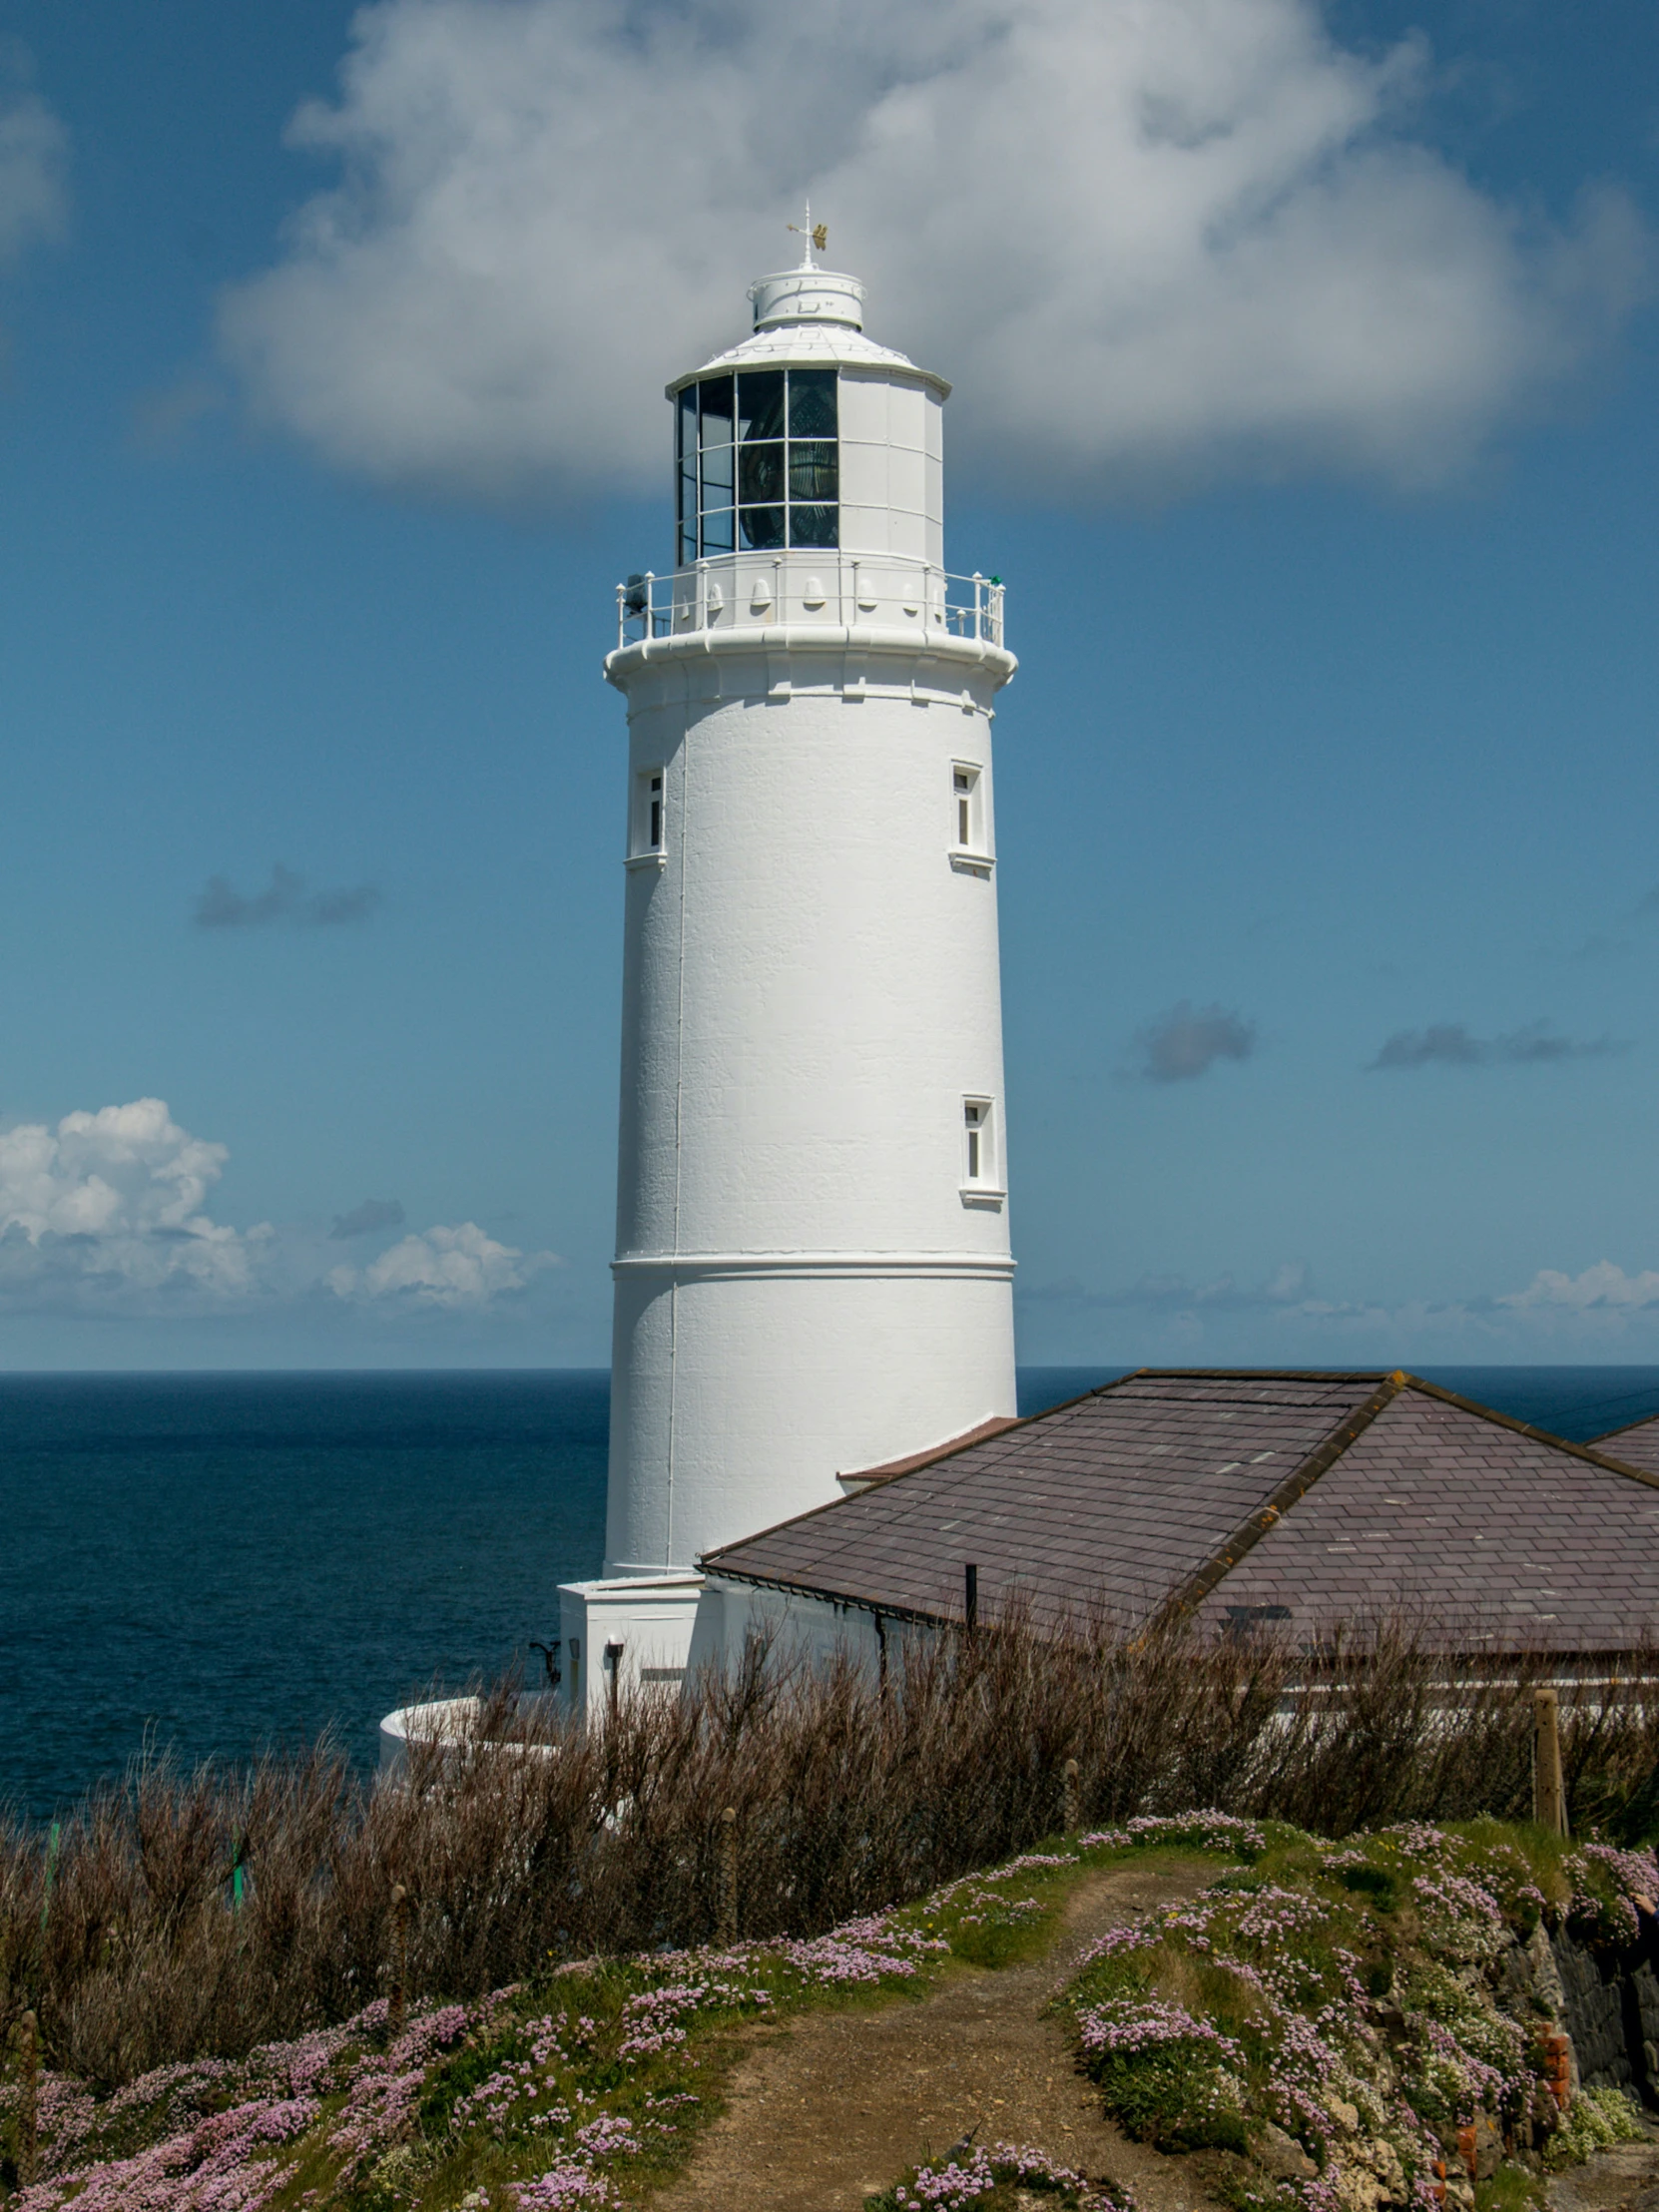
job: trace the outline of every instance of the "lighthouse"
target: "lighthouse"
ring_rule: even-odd
[[[815,264],[811,234],[803,264],[752,285],[753,331],[738,344],[671,382],[674,562],[619,587],[617,639],[603,670],[626,704],[625,938],[610,1459],[604,1579],[561,1592],[566,1689],[589,1709],[634,1680],[672,1681],[693,1654],[703,1552],[844,1495],[878,1468],[1013,1416],[1015,1405],[991,732],[994,698],[1013,675],[998,578],[949,574],[943,549],[942,378],[864,335],[862,284]]]

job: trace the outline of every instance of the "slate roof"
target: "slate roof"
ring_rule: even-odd
[[[1618,1458],[1645,1471],[1659,1474],[1659,1416],[1654,1416],[1606,1433],[1594,1440],[1592,1448]]]
[[[1144,1371],[981,1440],[965,1440],[876,1486],[707,1555],[703,1566],[717,1576],[842,1601],[899,1618],[960,1618],[966,1564],[976,1566],[981,1618],[1017,1595],[1041,1624],[1103,1609],[1123,1631],[1190,1614],[1217,1630],[1267,1618],[1308,1639],[1345,1617],[1404,1606],[1434,1641],[1461,1650],[1627,1651],[1659,1628],[1659,1475],[1548,1435],[1404,1375]]]

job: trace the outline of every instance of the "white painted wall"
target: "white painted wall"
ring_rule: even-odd
[[[638,842],[638,778],[663,774],[664,849],[628,861],[607,1577],[689,1567],[703,1551],[837,1497],[836,1474],[920,1449],[1015,1408],[1008,1225],[1001,1172],[965,1190],[964,1100],[989,1100],[996,1160],[1006,1160],[994,862],[991,702],[1016,665],[1002,647],[938,628],[913,580],[866,608],[854,590],[825,604],[836,557],[805,552],[723,564],[722,608],[691,604],[671,635],[619,649],[605,671],[629,702],[629,831]],[[940,560],[939,382],[843,329],[821,339],[841,365],[842,540],[909,563]],[[973,852],[957,849],[953,772],[959,763],[978,771],[983,831]],[[755,359],[814,358],[811,326],[755,338]],[[758,576],[772,597],[752,606]]]
[[[560,1695],[584,1719],[601,1721],[612,1697],[653,1689],[676,1695],[684,1683],[703,1590],[703,1579],[696,1575],[643,1579],[603,1580],[560,1586]]]

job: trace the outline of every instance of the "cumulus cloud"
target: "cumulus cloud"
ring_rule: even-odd
[[[71,1302],[111,1303],[137,1295],[170,1297],[193,1292],[214,1301],[244,1297],[255,1287],[250,1245],[259,1240],[213,1222],[205,1211],[209,1192],[222,1174],[228,1148],[194,1137],[173,1121],[165,1101],[148,1098],[64,1117],[54,1126],[26,1123],[0,1133],[0,1305]]]
[[[1513,1309],[1564,1309],[1574,1314],[1632,1314],[1659,1307],[1659,1271],[1645,1271],[1632,1275],[1605,1260],[1574,1277],[1555,1270],[1540,1270],[1525,1290],[1500,1297],[1495,1303]]]
[[[259,1224],[245,1231],[213,1219],[211,1199],[230,1155],[225,1145],[198,1138],[174,1120],[164,1100],[146,1098],[89,1112],[72,1112],[54,1124],[25,1122],[0,1131],[0,1313],[49,1312],[157,1317],[229,1313],[320,1298],[333,1310],[337,1302],[483,1312],[523,1291],[534,1275],[558,1262],[551,1253],[529,1254],[494,1241],[472,1221],[407,1236],[361,1268],[328,1267],[321,1232]],[[335,1222],[333,1237],[367,1234],[401,1226],[404,1212],[396,1202],[369,1200]]]
[[[68,223],[67,176],[69,141],[67,130],[46,102],[32,91],[0,83],[0,269],[14,265],[31,246],[61,239]],[[0,54],[0,75],[4,75],[5,54]]]
[[[247,928],[284,921],[304,925],[331,925],[365,920],[381,903],[381,893],[373,884],[307,892],[305,878],[276,862],[270,883],[262,891],[249,895],[237,891],[226,876],[216,873],[195,900],[194,921],[201,928]]]
[[[1253,1055],[1257,1040],[1256,1025],[1217,1005],[1197,1009],[1184,999],[1158,1020],[1137,1033],[1136,1043],[1142,1057],[1138,1071],[1147,1080],[1164,1083],[1198,1078],[1220,1059],[1241,1061]]]
[[[1552,1064],[1574,1059],[1601,1058],[1627,1051],[1627,1044],[1610,1038],[1578,1040],[1553,1034],[1549,1023],[1543,1021],[1487,1040],[1472,1035],[1463,1024],[1435,1024],[1421,1030],[1396,1032],[1387,1039],[1368,1067],[1369,1071],[1412,1070],[1430,1066],[1473,1067]]]
[[[366,1199],[346,1214],[335,1216],[330,1234],[332,1240],[345,1240],[403,1225],[405,1213],[401,1203],[395,1200],[380,1200]]]
[[[1330,469],[1420,485],[1457,470],[1490,429],[1604,343],[1646,284],[1646,234],[1623,196],[1598,187],[1554,230],[1485,195],[1412,129],[1431,63],[1418,37],[1378,55],[1343,47],[1312,0],[850,0],[785,10],[756,1],[383,0],[357,13],[336,101],[306,104],[291,122],[289,142],[339,171],[293,218],[278,262],[223,299],[221,340],[261,412],[344,467],[390,483],[509,498],[663,481],[662,381],[735,335],[746,281],[784,257],[783,220],[807,194],[832,227],[831,261],[867,278],[873,331],[959,380],[952,434],[1014,482],[1070,491],[1223,472]]]
[[[520,1250],[493,1240],[473,1222],[451,1227],[438,1226],[403,1238],[362,1270],[341,1266],[328,1271],[325,1284],[339,1299],[366,1303],[388,1302],[447,1309],[478,1309],[524,1289],[533,1274],[554,1263],[552,1254],[528,1257]]]

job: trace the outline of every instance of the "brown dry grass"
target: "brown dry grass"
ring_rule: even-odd
[[[1314,1663],[1264,1639],[1202,1643],[1178,1635],[1128,1646],[1102,1630],[1035,1637],[1015,1619],[967,1636],[918,1639],[882,1686],[848,1666],[800,1671],[757,1648],[731,1679],[625,1700],[603,1731],[523,1723],[510,1685],[489,1698],[477,1746],[415,1753],[405,1788],[373,1788],[326,1742],[306,1756],[187,1775],[156,1761],[94,1795],[64,1827],[49,1873],[46,1839],[16,1823],[0,1831],[0,2031],[32,2002],[54,2065],[112,2084],[175,2058],[230,2054],[351,2014],[387,1987],[392,1883],[410,1893],[409,1975],[415,1992],[463,1998],[534,1973],[551,1960],[708,1940],[718,1918],[721,1809],[739,1811],[741,1928],[746,1936],[811,1935],[854,1914],[910,1899],[1057,1830],[1064,1761],[1079,1760],[1084,1825],[1209,1806],[1334,1834],[1402,1817],[1525,1816],[1530,1799],[1530,1664],[1474,1681],[1447,1706],[1444,1662],[1402,1621],[1332,1639]],[[1563,1694],[1566,1763],[1576,1825],[1600,1818],[1627,1835],[1652,1822],[1659,1757],[1659,1694],[1638,1680]],[[232,1866],[246,1868],[245,1899],[232,1907]]]

